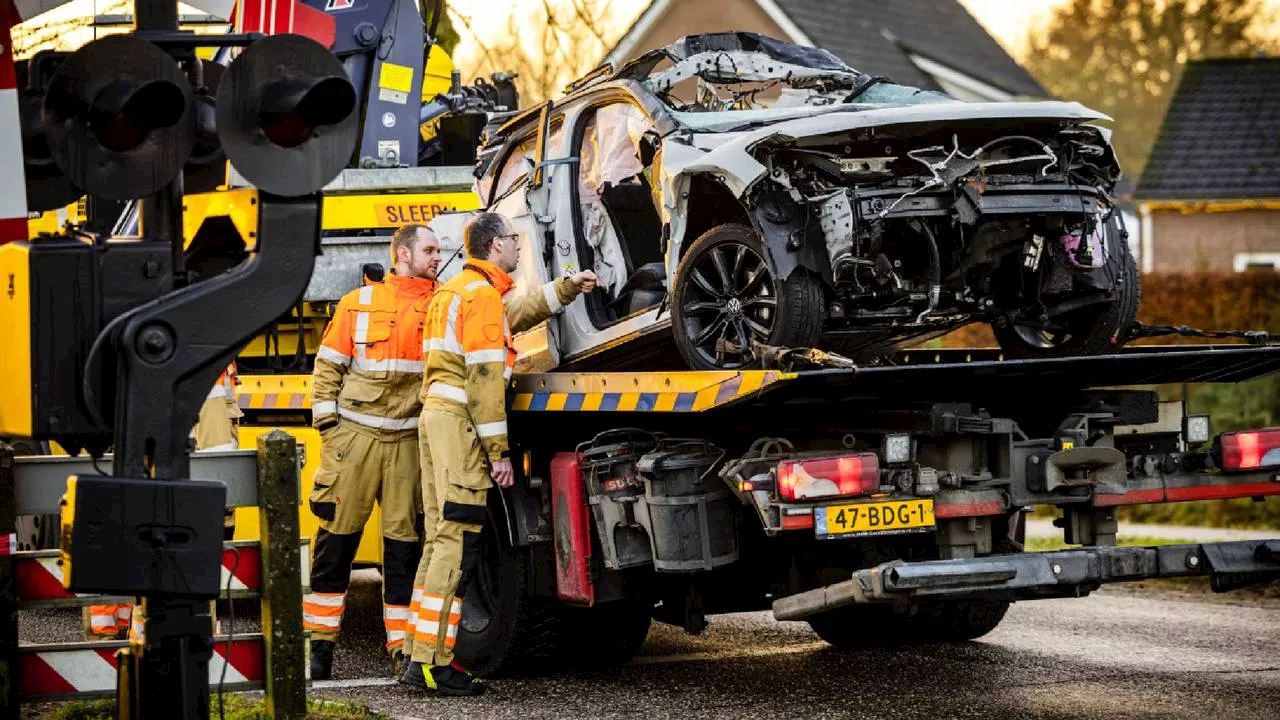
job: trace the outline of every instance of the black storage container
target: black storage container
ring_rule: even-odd
[[[704,440],[665,440],[639,460],[638,469],[647,482],[647,501],[656,570],[668,572],[707,571],[736,561],[739,557],[738,532],[732,494],[721,479],[711,471],[724,454],[719,448]]]
[[[601,542],[605,568],[619,569],[652,563],[653,554],[647,529],[649,519],[645,506],[645,484],[637,470],[637,463],[644,453],[656,447],[661,436],[641,430],[620,429],[602,432],[590,441],[577,446],[579,466],[585,480],[588,500]]]

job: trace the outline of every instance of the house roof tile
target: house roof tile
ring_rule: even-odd
[[[1172,99],[1134,195],[1139,199],[1235,199],[1280,197],[1280,58],[1258,58],[1209,59],[1188,62]]]
[[[831,52],[859,71],[886,76],[896,82],[935,90],[942,89],[909,59],[908,52],[924,56],[1013,94],[1044,96],[1045,92],[1028,71],[1021,67],[957,0],[776,0],[777,4],[814,44]]]

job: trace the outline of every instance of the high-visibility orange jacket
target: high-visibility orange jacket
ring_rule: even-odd
[[[424,316],[437,284],[434,280],[399,276],[389,273],[383,282],[363,286],[343,296],[323,336],[313,371],[312,405],[313,426],[322,429],[340,420],[379,430],[396,431],[416,430],[421,406],[419,390],[423,368],[422,337]]]
[[[490,462],[506,458],[509,450],[506,421],[506,384],[512,374],[517,355],[512,342],[512,334],[524,331],[558,313],[581,292],[566,276],[550,281],[537,290],[516,298],[506,298],[514,284],[513,279],[494,264],[473,258],[469,260],[458,274],[440,287],[429,308],[423,338],[426,365],[421,386],[423,407],[454,413],[472,419]]]
[[[238,375],[238,371],[236,363],[233,360],[229,365],[220,375],[208,394],[206,399],[221,398],[234,399],[236,395],[235,388],[240,383]]]

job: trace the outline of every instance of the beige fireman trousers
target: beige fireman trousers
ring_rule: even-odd
[[[405,651],[415,662],[441,666],[451,664],[458,633],[462,602],[460,594],[478,564],[482,528],[487,519],[487,493],[492,484],[484,452],[474,424],[466,417],[441,410],[423,409],[418,432],[423,438],[419,462],[421,470],[423,503],[427,513],[425,521],[425,543],[415,579]]]
[[[340,632],[352,566],[364,529],[376,503],[380,506],[383,553],[383,601],[387,651],[400,652],[410,608],[414,574],[422,548],[420,525],[422,514],[418,462],[418,435],[416,430],[389,431],[370,428],[345,420],[323,434],[320,466],[315,471],[309,509],[320,521],[312,546],[311,592],[304,597],[303,624],[315,640],[336,641]]]

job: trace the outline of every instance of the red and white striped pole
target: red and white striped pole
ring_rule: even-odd
[[[12,28],[22,21],[12,0],[0,0],[0,100],[0,168],[6,168],[0,175],[0,244],[28,238],[26,187],[24,173],[18,170],[24,167],[18,97],[12,35]]]

